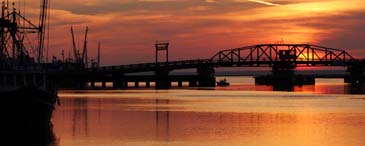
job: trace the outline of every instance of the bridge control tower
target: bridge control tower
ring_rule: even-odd
[[[157,89],[167,89],[171,87],[171,82],[169,77],[169,73],[170,71],[168,61],[169,63],[169,42],[167,41],[156,41],[155,47],[156,49],[156,63],[155,68],[156,66],[155,72],[155,76],[156,80],[155,85]],[[160,52],[164,52],[165,54],[165,58],[163,62],[159,62],[159,54]]]
[[[295,81],[294,71],[296,66],[295,62],[297,59],[296,50],[279,50],[279,61],[273,63],[272,70],[273,83],[275,87],[275,85],[279,85],[284,87],[289,86],[289,87],[294,85]]]

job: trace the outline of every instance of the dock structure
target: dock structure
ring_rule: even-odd
[[[150,87],[153,85],[157,89],[169,89],[175,81],[177,87],[187,86],[192,87],[216,87],[215,74],[215,69],[222,67],[268,67],[272,68],[272,75],[264,77],[257,77],[257,83],[277,84],[281,85],[314,84],[316,76],[307,76],[295,75],[294,71],[298,67],[310,67],[317,66],[330,67],[339,66],[348,68],[349,76],[341,76],[347,82],[353,84],[363,84],[365,80],[364,75],[365,65],[364,60],[355,59],[347,52],[343,50],[324,47],[306,44],[264,44],[219,51],[212,57],[208,59],[187,60],[175,61],[169,61],[168,59],[161,61],[158,57],[158,51],[166,51],[168,54],[168,43],[156,44],[156,62],[150,63],[110,66],[88,68],[69,74],[69,71],[62,74],[66,76],[69,82],[75,82],[69,85],[77,85],[81,87],[96,88],[96,83],[102,83],[98,88],[105,88],[122,89],[128,87]],[[170,72],[182,69],[196,69],[196,75],[171,75]],[[127,75],[142,72],[153,72],[153,75]]]

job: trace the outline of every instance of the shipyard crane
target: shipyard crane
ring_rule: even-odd
[[[88,68],[88,53],[87,49],[88,51],[87,46],[87,39],[88,31],[88,27],[86,27],[85,35],[84,40],[83,52],[82,56],[82,60],[85,66],[84,67]]]
[[[39,33],[38,56],[38,62],[41,63],[43,58],[44,43],[45,35],[46,25],[44,25],[48,22],[47,19],[48,15],[49,1],[47,0],[42,0],[41,8],[41,12],[39,18],[39,25],[38,30],[39,28]]]
[[[77,48],[76,49],[76,44],[75,39],[73,27],[71,25],[71,29],[72,41],[73,51],[74,55],[74,59],[76,63],[79,63],[80,61],[80,54]]]
[[[73,63],[77,63],[81,65],[82,67],[87,68],[89,63],[88,62],[88,55],[87,40],[88,30],[89,30],[87,26],[86,29],[84,38],[83,49],[81,53],[79,49],[77,49],[76,44],[74,30],[72,26],[71,27],[71,28],[72,44],[73,49],[74,57],[75,62]]]

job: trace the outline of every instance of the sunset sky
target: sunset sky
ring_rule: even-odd
[[[204,59],[214,55],[219,50],[265,43],[274,43],[282,40],[286,43],[304,43],[320,45],[334,48],[345,49],[356,57],[365,57],[365,0],[269,0],[265,1],[255,0],[71,0],[51,0],[50,56],[54,55],[60,57],[60,53],[63,48],[67,53],[71,48],[71,36],[69,31],[70,25],[74,26],[77,34],[78,46],[82,45],[83,32],[86,26],[90,26],[89,51],[95,57],[98,41],[102,42],[102,65],[154,62],[154,44],[156,40],[169,40],[171,45],[170,50],[171,60],[186,59]],[[31,0],[24,3],[27,8],[25,14],[30,16],[38,14],[39,0]]]

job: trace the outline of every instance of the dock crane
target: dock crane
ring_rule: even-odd
[[[88,60],[88,55],[87,42],[88,28],[87,26],[86,28],[84,40],[83,52],[82,57],[83,58],[81,58],[86,68],[88,68],[88,63],[89,65]]]
[[[75,63],[79,63],[80,61],[80,59],[79,54],[80,54],[77,48],[76,47],[75,38],[73,28],[71,25],[71,29],[72,41],[73,51],[74,55],[74,59]]]
[[[72,25],[71,27],[72,43],[73,51],[74,55],[74,59],[75,63],[79,63],[83,68],[88,68],[88,56],[87,39],[88,31],[88,27],[86,27],[85,35],[84,39],[84,43],[82,52],[80,54],[80,50],[78,48],[77,50],[76,44],[74,32]]]

